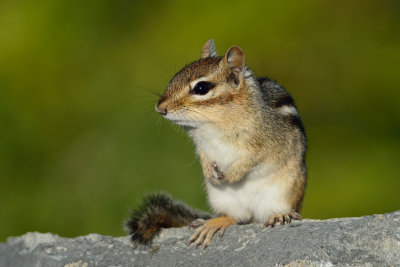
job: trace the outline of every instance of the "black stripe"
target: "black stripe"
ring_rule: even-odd
[[[275,108],[279,108],[283,106],[291,106],[295,107],[294,101],[292,97],[289,95],[283,95],[279,98],[277,99],[273,102],[273,107]]]
[[[299,116],[293,115],[289,115],[291,116],[287,116],[287,119],[290,125],[293,125],[291,126],[298,128],[305,136],[305,130],[302,122]]]

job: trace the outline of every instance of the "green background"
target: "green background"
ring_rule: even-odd
[[[162,119],[154,110],[157,94],[162,92],[175,72],[188,63],[199,58],[201,48],[207,39],[214,38],[218,54],[223,54],[230,46],[238,45],[245,51],[247,63],[257,74],[272,77],[288,89],[295,98],[309,137],[308,163],[309,180],[302,212],[303,217],[318,219],[389,212],[400,208],[399,180],[400,152],[400,6],[399,1],[190,1],[131,1],[123,0],[69,1],[5,1],[0,1],[0,240],[29,231],[52,232],[65,236],[75,236],[95,232],[108,235],[123,235],[122,226],[130,206],[135,206],[145,192],[163,190],[195,207],[207,209],[206,197],[202,184],[201,170],[191,142],[181,129]]]

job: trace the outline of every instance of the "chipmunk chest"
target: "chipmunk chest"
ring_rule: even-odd
[[[240,150],[238,146],[231,142],[219,131],[210,127],[203,129],[197,133],[194,139],[196,145],[198,149],[204,152],[210,160],[216,163],[219,168],[223,171],[230,165],[239,159],[244,153]]]

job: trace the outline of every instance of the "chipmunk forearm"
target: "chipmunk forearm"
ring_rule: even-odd
[[[246,156],[241,158],[237,161],[235,162],[224,171],[223,171],[226,181],[230,183],[235,183],[239,181],[244,178],[245,174],[250,170],[259,164],[262,160],[262,158],[258,156],[248,155]]]
[[[204,177],[209,178],[207,177],[211,177],[212,173],[212,165],[211,161],[203,151],[199,150],[198,153],[198,154]]]

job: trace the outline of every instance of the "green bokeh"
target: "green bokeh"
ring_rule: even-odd
[[[309,180],[302,213],[305,218],[324,218],[389,212],[400,208],[400,70],[400,4],[396,1],[209,1],[137,1],[117,0],[75,1],[0,1],[0,240],[29,231],[52,232],[65,236],[75,236],[94,232],[110,235],[123,235],[122,225],[130,206],[134,206],[145,192],[163,190],[195,207],[207,209],[206,196],[203,189],[200,167],[189,139],[181,129],[164,120],[153,111],[155,102],[173,74],[186,64],[198,58],[203,44],[209,38],[215,39],[217,51],[222,55],[231,45],[239,45],[245,52],[248,65],[259,75],[267,75],[277,80],[294,95],[307,130],[309,141],[308,158]]]

